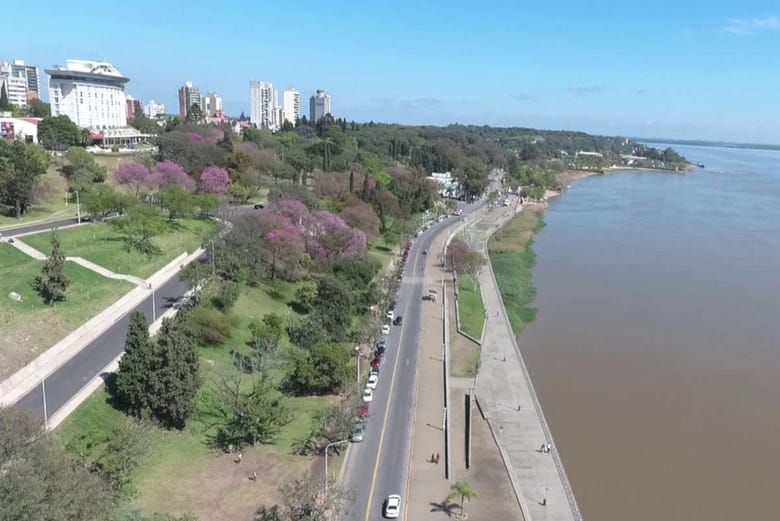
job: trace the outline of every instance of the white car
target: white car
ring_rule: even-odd
[[[377,373],[372,372],[369,376],[367,383],[367,388],[373,390],[375,390],[378,384],[378,380],[379,378]]]
[[[389,335],[390,333],[390,325],[388,324],[386,324],[382,326],[381,333],[384,335]]]
[[[387,319],[391,321],[393,320],[395,316],[394,313],[394,309],[393,311],[392,309],[388,311],[386,315]]]
[[[364,391],[362,398],[364,402],[371,402],[373,399],[373,389],[367,387]]]
[[[400,513],[401,499],[401,495],[394,494],[387,497],[384,503],[383,508],[383,514],[385,518],[391,519],[395,519],[399,517]]]

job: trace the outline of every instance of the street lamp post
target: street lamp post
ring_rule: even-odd
[[[152,308],[153,319],[153,323],[156,322],[156,308],[155,293],[155,289],[152,283],[148,283],[148,287],[152,292],[152,302],[153,310]]]
[[[47,403],[46,396],[45,381],[45,377],[42,377],[41,380],[42,389],[43,405],[44,420],[45,430],[48,431],[48,422]]]
[[[328,459],[329,451],[330,447],[341,444],[348,443],[350,439],[345,439],[328,444],[325,449],[325,493],[324,491],[325,500],[327,503],[328,491],[328,481],[329,477],[328,472]]]
[[[77,191],[75,191],[77,202],[77,222],[80,226],[81,223],[80,214],[80,207],[79,192]]]

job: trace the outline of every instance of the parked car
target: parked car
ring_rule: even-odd
[[[382,357],[378,355],[376,355],[371,364],[372,369],[378,370],[381,365],[382,361]]]
[[[377,345],[376,350],[376,355],[382,357],[380,356],[384,356],[386,350],[386,346],[383,344],[381,345]]]
[[[400,314],[398,317],[397,315],[393,321],[393,325],[398,326],[402,325],[403,318]]]
[[[378,380],[379,378],[378,373],[371,373],[369,376],[367,383],[367,388],[373,390],[375,390],[378,384]]]
[[[423,255],[427,255],[427,249],[424,249],[422,252]]]
[[[387,312],[386,316],[388,320],[392,321],[394,318],[394,311],[395,310],[391,309]]]
[[[263,209],[265,206],[265,204],[261,203],[256,203],[258,204],[254,204],[254,209]]]
[[[350,441],[354,443],[358,443],[364,441],[364,427],[362,423],[358,423],[355,427],[350,437]]]
[[[369,403],[367,402],[362,402],[360,406],[359,411],[358,413],[360,418],[366,418],[369,414]]]
[[[365,388],[362,397],[363,402],[371,402],[373,399],[373,389],[369,388]]]
[[[385,324],[382,326],[381,333],[384,335],[389,335],[390,333],[390,326],[389,324]]]
[[[384,517],[390,519],[394,519],[398,518],[400,514],[401,500],[401,496],[396,494],[388,496],[385,501],[383,505],[383,513]]]

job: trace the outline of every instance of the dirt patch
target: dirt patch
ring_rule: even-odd
[[[563,191],[569,188],[569,185],[576,180],[596,175],[600,175],[604,172],[598,171],[574,170],[568,170],[556,175],[556,179],[561,186]]]
[[[246,450],[240,463],[236,463],[236,455],[224,454],[203,457],[179,466],[175,474],[158,481],[159,485],[152,490],[143,490],[135,505],[149,513],[165,511],[179,515],[192,513],[201,521],[250,521],[254,513],[262,505],[270,506],[280,501],[279,488],[309,468],[311,461],[307,458],[281,455],[272,448],[260,447]],[[257,482],[249,478],[253,471],[257,472]]]

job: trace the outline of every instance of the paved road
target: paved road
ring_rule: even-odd
[[[129,314],[122,317],[100,336],[46,378],[45,383],[48,415],[50,416],[71,399],[87,382],[100,373],[100,371],[123,351],[129,320]],[[159,316],[181,299],[187,289],[186,285],[175,276],[154,293],[156,316]],[[43,407],[42,386],[38,386],[19,399],[12,407],[28,409],[43,419]],[[144,312],[148,320],[152,322],[152,297],[150,296],[136,308]]]
[[[78,224],[76,217],[67,219],[56,221],[22,226],[6,229],[0,229],[0,233],[4,236],[13,236],[41,231],[48,231],[54,228],[61,228],[66,226],[70,226]]]
[[[424,279],[426,258],[421,251],[429,250],[434,238],[443,230],[458,221],[452,217],[426,230],[415,242],[410,251],[399,293],[395,311],[404,317],[403,325],[391,327],[386,354],[381,368],[379,384],[370,407],[370,415],[363,442],[352,445],[343,478],[343,487],[354,492],[354,501],[347,516],[346,520],[363,521],[381,519],[383,501],[390,494],[405,495],[413,418],[413,403],[415,398],[420,334],[423,302],[422,297],[427,290],[423,283]],[[467,214],[481,207],[483,203],[468,208]]]

